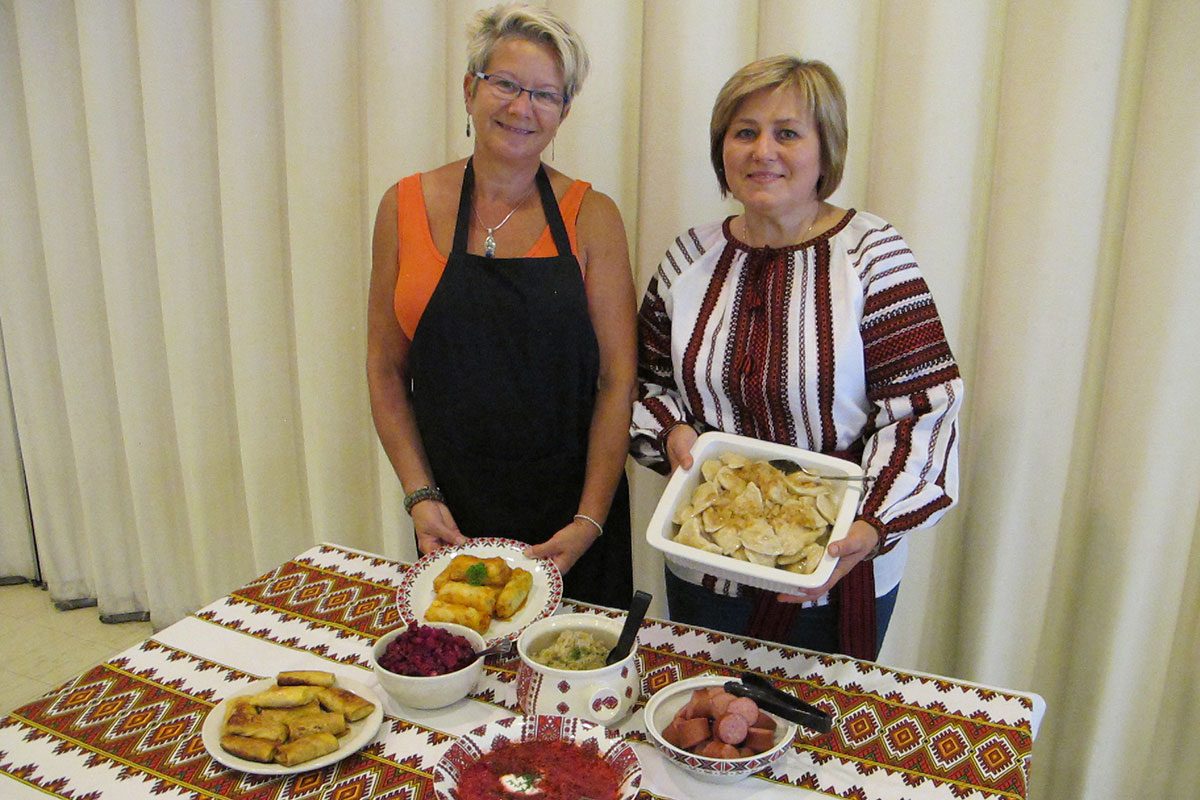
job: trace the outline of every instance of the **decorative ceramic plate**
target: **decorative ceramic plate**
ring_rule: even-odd
[[[502,557],[511,568],[522,568],[532,573],[533,583],[526,602],[514,616],[507,620],[493,619],[487,631],[482,634],[488,647],[504,639],[515,641],[527,625],[555,612],[561,603],[563,586],[560,572],[550,559],[532,559],[522,553],[529,545],[515,540],[500,538],[476,538],[463,545],[444,547],[421,558],[407,570],[402,579],[398,591],[398,611],[405,624],[424,623],[424,612],[435,599],[434,580],[457,554],[467,554],[481,558]]]
[[[547,715],[531,715],[501,719],[476,728],[459,738],[446,752],[434,768],[434,789],[438,800],[457,800],[456,788],[460,777],[468,767],[504,742],[565,741],[597,754],[615,769],[621,778],[617,800],[632,800],[637,797],[641,779],[641,768],[636,753],[616,732],[579,718]]]
[[[380,727],[383,717],[383,706],[374,691],[361,683],[338,675],[336,686],[352,692],[373,703],[375,707],[370,715],[359,721],[350,723],[350,732],[339,738],[339,747],[336,751],[309,761],[289,767],[278,764],[257,762],[243,759],[225,751],[220,745],[221,729],[229,705],[233,699],[259,693],[276,685],[275,679],[265,679],[254,682],[238,693],[221,701],[209,712],[202,725],[202,742],[212,758],[223,765],[246,773],[266,775],[290,775],[321,768],[341,760],[357,751],[372,740]]]

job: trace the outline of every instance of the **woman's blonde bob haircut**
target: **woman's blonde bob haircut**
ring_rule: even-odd
[[[554,51],[562,68],[564,80],[563,93],[568,104],[578,94],[590,68],[589,58],[581,38],[565,21],[545,8],[521,3],[509,3],[476,12],[468,29],[469,38],[467,70],[469,74],[486,71],[493,49],[502,38],[517,37],[548,46]]]
[[[742,102],[750,95],[761,90],[797,89],[803,107],[813,114],[819,136],[821,170],[816,186],[817,198],[824,201],[836,190],[842,177],[845,161],[848,133],[845,95],[841,83],[831,68],[821,61],[800,59],[793,56],[778,55],[753,62],[739,69],[722,87],[714,104],[710,126],[711,160],[720,185],[722,197],[728,196],[730,190],[726,177],[723,158],[724,140]]]

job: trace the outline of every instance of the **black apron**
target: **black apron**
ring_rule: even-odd
[[[440,281],[423,312],[409,352],[414,413],[433,475],[460,530],[469,537],[502,537],[540,544],[572,521],[581,497],[599,367],[599,348],[590,319],[583,280],[545,169],[540,166],[535,181],[558,254],[549,258],[488,258],[466,252],[475,174],[469,159],[465,169],[452,249]],[[633,593],[628,486],[623,474],[602,534],[563,579],[566,597],[625,609]]]

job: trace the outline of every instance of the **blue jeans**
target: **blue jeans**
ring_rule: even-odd
[[[701,586],[682,580],[665,567],[665,575],[670,619],[676,622],[712,629],[741,636],[745,636],[753,604],[749,598],[730,597],[714,593]],[[836,606],[830,605],[799,609],[788,636],[787,644],[819,652],[838,653],[838,619]],[[899,585],[885,595],[876,599],[876,654],[880,650],[897,600]]]

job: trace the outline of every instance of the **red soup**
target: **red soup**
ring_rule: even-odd
[[[620,774],[597,753],[566,742],[554,741],[506,742],[467,768],[459,779],[456,793],[459,800],[578,800],[581,796],[598,800],[616,800],[621,779]]]

